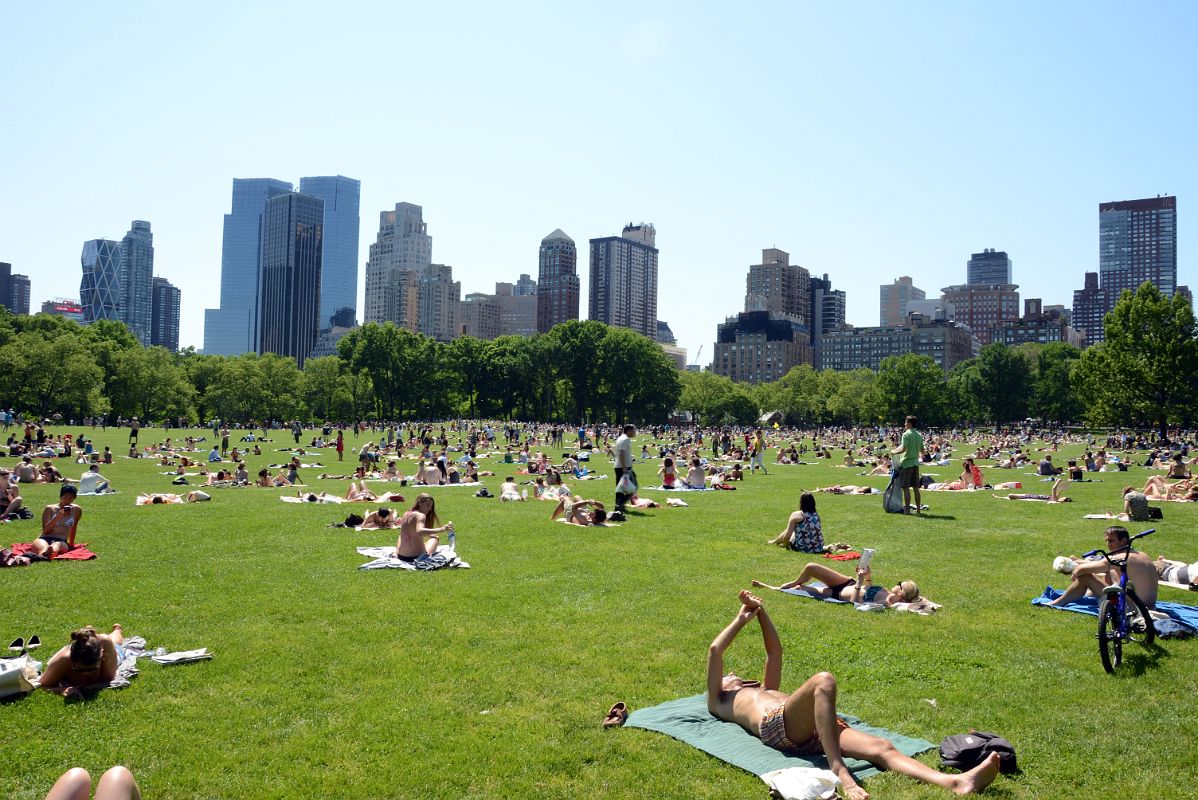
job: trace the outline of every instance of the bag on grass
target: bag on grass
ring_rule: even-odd
[[[884,510],[888,513],[903,513],[904,509],[903,493],[898,480],[898,472],[893,473],[889,482],[883,493],[883,504]]]
[[[629,468],[621,477],[617,483],[616,492],[628,495],[637,493],[637,484],[633,472]]]
[[[1010,742],[994,733],[975,731],[969,733],[953,735],[943,738],[938,752],[943,765],[963,772],[977,767],[991,752],[999,755],[1000,772],[1011,773],[1017,770],[1015,751]]]
[[[27,669],[27,659],[23,657],[0,661],[0,698],[4,698],[19,694],[24,694],[32,691],[33,687],[26,673]]]

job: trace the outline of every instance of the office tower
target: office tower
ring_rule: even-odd
[[[643,223],[639,225],[626,225],[620,237],[605,237],[590,240],[589,318],[611,325],[630,328],[653,340],[656,336],[658,269],[659,250],[655,247],[655,229],[653,225]]]
[[[120,318],[144,347],[151,343],[154,248],[150,222],[134,219],[130,229],[122,240],[119,275],[120,295]]]
[[[336,326],[351,327],[356,319],[356,313],[360,224],[359,209],[360,181],[343,176],[301,177],[299,189],[301,193],[320,198],[324,203],[321,303],[319,322],[321,330]]]
[[[258,342],[257,317],[259,304],[258,285],[261,269],[263,212],[268,198],[292,192],[292,184],[274,179],[233,179],[231,213],[224,215],[219,308],[205,310],[204,352],[208,354],[233,355],[256,351]]]
[[[82,306],[79,300],[59,298],[44,301],[41,307],[41,313],[60,316],[82,324],[85,320]]]
[[[402,202],[396,204],[394,210],[380,212],[380,224],[375,244],[370,245],[366,269],[365,322],[390,322],[416,332],[419,322],[419,280],[431,264],[431,237],[427,233],[427,226],[422,217],[422,206]]]
[[[1018,286],[1014,284],[995,284],[991,285],[954,285],[942,289],[942,302],[949,304],[953,309],[953,320],[969,327],[983,346],[992,342],[995,328],[1019,320],[1019,301]]]
[[[1177,242],[1176,197],[1171,196],[1099,204],[1099,271],[1101,287],[1106,290],[1112,307],[1124,290],[1134,290],[1145,281],[1151,282],[1167,297],[1171,297],[1177,287]]]
[[[813,364],[813,353],[807,328],[794,315],[764,310],[740,312],[718,326],[712,371],[736,381],[757,383],[777,381],[794,367],[803,364]]]
[[[180,307],[180,290],[163,277],[153,277],[151,345],[163,347],[172,352],[178,351]]]
[[[460,283],[453,280],[451,266],[432,263],[419,277],[419,301],[418,332],[440,342],[451,342],[457,335],[459,326],[457,316],[460,299]]]
[[[775,248],[762,249],[762,264],[750,266],[746,281],[746,292],[744,309],[748,311],[761,310],[790,315],[810,329],[811,319],[811,277],[809,271],[797,265],[789,265],[789,253]]]
[[[1012,262],[1005,251],[996,251],[992,248],[988,248],[979,253],[973,253],[967,264],[967,285],[987,285],[1012,284]]]
[[[539,252],[539,271],[536,291],[537,301],[537,330],[543,333],[562,322],[579,318],[580,296],[580,282],[577,272],[577,253],[574,240],[559,229],[555,230],[541,241]]]
[[[30,281],[28,276],[11,273],[11,264],[0,262],[0,304],[6,308],[15,315],[28,315],[30,310]]]
[[[261,267],[258,320],[258,353],[274,353],[295,358],[300,368],[312,352],[320,326],[319,322],[324,205],[321,199],[300,193],[291,192],[272,197],[266,201],[263,215]]]
[[[925,292],[914,286],[911,278],[907,276],[901,276],[889,285],[881,285],[880,290],[880,321],[881,327],[891,327],[903,324],[907,316],[907,303],[911,300],[922,300],[926,298]]]
[[[82,277],[80,288],[84,322],[89,323],[102,319],[120,320],[121,289],[120,285],[121,249],[120,242],[104,239],[85,241],[81,257]]]
[[[498,335],[513,335],[530,336],[538,331],[538,313],[537,282],[532,280],[528,274],[522,274],[516,284],[497,282],[494,299],[499,309],[499,322]]]
[[[1086,272],[1084,276],[1084,288],[1073,292],[1072,325],[1084,335],[1086,346],[1104,341],[1104,316],[1113,306],[1106,289],[1100,287],[1098,272]]]
[[[523,273],[520,276],[513,289],[513,296],[535,296],[537,292],[537,281],[533,280],[529,274]]]

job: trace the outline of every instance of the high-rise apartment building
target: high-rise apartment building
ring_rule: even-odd
[[[993,330],[992,341],[1011,346],[1027,343],[1047,344],[1057,342],[1062,342],[1081,348],[1084,343],[1084,335],[1071,326],[1061,307],[1044,307],[1040,298],[1029,298],[1024,301],[1024,316],[1020,319],[1004,323]]]
[[[789,253],[775,248],[762,249],[762,264],[750,266],[746,280],[745,311],[767,311],[780,314],[787,314],[810,329],[811,325],[811,277],[808,270],[800,266],[789,264]]]
[[[259,282],[258,353],[274,353],[295,358],[301,368],[313,349],[319,328],[324,205],[322,199],[295,192],[273,196],[266,201],[263,213],[261,271]]]
[[[908,276],[900,276],[892,284],[880,286],[880,321],[881,327],[891,327],[901,325],[905,322],[907,315],[907,303],[911,300],[922,300],[926,298],[925,292],[913,285],[912,279]]]
[[[1104,341],[1104,318],[1109,309],[1113,308],[1113,304],[1109,299],[1107,290],[1099,286],[1099,272],[1086,272],[1084,278],[1084,288],[1074,291],[1071,320],[1072,326],[1084,335],[1086,346]]]
[[[558,228],[541,241],[539,252],[539,269],[536,293],[537,299],[537,331],[547,332],[554,326],[565,321],[579,318],[580,298],[580,281],[577,271],[577,253],[575,241]]]
[[[736,381],[758,383],[775,381],[787,374],[792,367],[804,364],[813,364],[813,353],[808,330],[794,315],[763,310],[740,312],[718,326],[712,371]]]
[[[151,344],[154,250],[150,221],[134,220],[130,229],[122,240],[120,251],[120,265],[118,281],[120,286],[119,317],[144,347]]]
[[[1145,281],[1151,282],[1167,297],[1171,297],[1177,287],[1177,241],[1176,196],[1165,196],[1138,200],[1103,203],[1099,204],[1099,263],[1100,283],[1114,303],[1126,289],[1134,290]]]
[[[320,198],[324,203],[324,214],[322,244],[322,277],[319,325],[322,330],[337,326],[351,327],[356,319],[360,225],[359,205],[361,184],[358,180],[339,175],[301,178],[299,189],[301,193]]]
[[[814,277],[810,278],[811,309],[809,314],[811,343],[814,351],[814,363],[817,368],[821,368],[822,337],[829,332],[842,329],[846,323],[846,293],[842,290],[834,290],[826,272],[821,278]]]
[[[85,241],[81,256],[82,276],[80,288],[84,322],[89,324],[98,320],[120,320],[121,290],[120,282],[121,252],[120,242],[104,239]]]
[[[461,295],[461,282],[453,281],[451,266],[440,264],[431,264],[419,278],[418,301],[418,332],[440,342],[450,342],[456,337],[459,326],[457,314]]]
[[[912,353],[930,357],[946,374],[960,363],[977,355],[980,344],[967,328],[954,322],[926,321],[916,317],[897,326],[851,327],[829,333],[822,338],[821,368],[839,371],[849,371],[860,368],[879,369],[881,361],[890,356],[898,356]]]
[[[292,183],[271,179],[233,179],[231,213],[224,215],[219,309],[205,309],[204,353],[208,354],[233,355],[256,351],[258,346],[257,316],[259,307],[259,281],[261,270],[263,217],[267,199],[292,192]]]
[[[993,331],[1000,326],[1018,320],[1020,312],[1018,286],[1014,284],[976,285],[965,284],[942,288],[942,301],[954,308],[953,319],[957,322],[968,326],[983,345],[989,344],[993,339]]]
[[[461,335],[487,340],[494,339],[500,336],[500,309],[496,296],[483,293],[469,293],[459,306],[459,322]]]
[[[28,315],[30,311],[30,279],[25,275],[12,273],[10,263],[0,262],[0,304],[15,315]]]
[[[537,292],[537,281],[532,279],[530,275],[526,273],[521,273],[519,279],[514,285],[512,294],[515,296],[535,296]]]
[[[180,290],[164,278],[154,276],[152,284],[152,306],[151,345],[163,347],[172,352],[178,351],[180,308]]]
[[[658,270],[659,251],[655,246],[655,227],[643,223],[639,225],[626,225],[620,237],[605,237],[590,240],[589,318],[615,326],[630,328],[652,339],[656,338]]]
[[[420,279],[430,267],[432,238],[427,233],[427,226],[422,217],[422,206],[402,202],[396,204],[394,210],[380,212],[380,224],[375,243],[370,245],[366,269],[365,322],[392,322],[411,331],[417,331],[419,326],[420,303],[419,299]]]
[[[973,253],[967,264],[967,285],[987,285],[1012,284],[1012,262],[1007,253],[1002,251],[996,251],[992,248],[988,248],[979,253]]]

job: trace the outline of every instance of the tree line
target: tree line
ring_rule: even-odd
[[[459,416],[549,421],[664,422],[675,411],[689,412],[699,425],[755,424],[762,412],[781,411],[787,425],[893,424],[914,413],[927,425],[1006,424],[1032,417],[1048,422],[1144,427],[1189,426],[1198,378],[1198,343],[1192,306],[1182,295],[1166,298],[1149,282],[1134,292],[1126,291],[1105,321],[1106,341],[1084,351],[1063,343],[988,346],[946,374],[927,356],[904,355],[883,360],[878,373],[865,369],[842,373],[799,365],[778,381],[756,385],[740,384],[710,372],[679,372],[655,342],[635,332],[594,321],[568,321],[543,334],[482,340],[464,336],[446,344],[392,325],[370,323],[350,331],[338,343],[338,355],[308,359],[301,371],[293,359],[272,354],[220,356],[142,346],[121,322],[101,321],[85,326],[58,316],[0,314],[0,406],[43,416],[59,413],[72,419],[99,416],[197,422],[219,419],[231,422],[302,419],[348,423],[360,420],[441,419]]]

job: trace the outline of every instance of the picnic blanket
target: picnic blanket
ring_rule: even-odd
[[[890,610],[913,613],[929,617],[933,612],[940,610],[943,606],[921,597],[915,601],[908,603],[896,603],[890,606],[878,602],[855,604],[856,609],[860,611],[881,611]],[[784,593],[831,603],[842,604],[853,604],[849,601],[821,596],[816,591],[826,588],[826,585],[819,581],[812,581],[807,585],[810,591],[798,587],[779,590]]]
[[[1184,632],[1171,630],[1172,626],[1162,624],[1166,620],[1154,619],[1158,635],[1165,639],[1175,635],[1193,635],[1198,633],[1198,607],[1158,600],[1155,610],[1165,615],[1180,626]],[[1032,599],[1032,605],[1046,606],[1050,608],[1097,616],[1099,612],[1099,599],[1091,596],[1080,598],[1062,606],[1048,606],[1049,602],[1061,596],[1062,592],[1048,585],[1042,595]]]
[[[76,543],[73,548],[63,553],[57,555],[51,560],[89,560],[97,558],[97,554],[89,550],[86,543]],[[25,555],[30,554],[34,551],[34,546],[32,542],[26,543],[13,543],[11,548],[14,555]]]
[[[705,694],[700,694],[633,711],[624,727],[639,728],[663,733],[760,777],[775,770],[793,767],[827,767],[826,759],[821,755],[808,758],[787,754],[769,747],[735,723],[718,720],[709,713]],[[929,741],[905,736],[886,729],[869,726],[853,716],[843,714],[838,715],[855,729],[890,740],[899,751],[911,756],[933,749],[937,746]],[[857,779],[862,779],[880,772],[867,762],[846,757],[847,766]]]
[[[309,500],[307,497],[291,496],[280,496],[280,500],[287,503],[314,503],[337,504],[348,502],[346,499],[332,495],[318,496],[317,500]]]
[[[395,557],[395,546],[358,547],[357,551],[362,555],[372,558],[373,560],[359,566],[359,570],[388,569],[396,569],[430,571],[445,568],[467,568],[471,566],[459,558],[454,549],[447,545],[440,545],[434,555],[422,555],[412,561],[406,561]]]
[[[640,487],[640,490],[665,491],[697,492],[706,491],[714,491],[714,488],[705,486],[704,488],[691,487],[681,483],[678,483],[673,486],[669,487],[662,485],[656,486]]]

